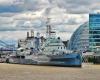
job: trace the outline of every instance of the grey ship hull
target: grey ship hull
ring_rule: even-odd
[[[34,58],[30,59],[18,58],[9,58],[7,62],[10,63],[23,64],[29,64],[42,65],[46,65],[59,66],[71,66],[75,67],[73,66],[77,67],[81,67],[81,62],[82,64],[81,59],[81,55],[80,54],[72,53],[71,54],[59,55],[61,56],[57,55],[50,56],[49,54],[49,56],[45,55],[36,55],[32,57]]]

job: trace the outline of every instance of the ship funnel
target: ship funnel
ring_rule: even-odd
[[[31,30],[31,37],[34,37],[34,32],[35,31]]]
[[[27,32],[27,39],[29,36],[29,32]]]

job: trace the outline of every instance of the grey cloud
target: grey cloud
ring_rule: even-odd
[[[8,12],[9,13],[4,12],[6,13],[0,13],[0,16],[3,17],[12,17],[18,13],[14,13]]]
[[[44,9],[44,14],[42,14],[41,16],[45,16],[48,15],[48,14],[52,16],[53,15],[53,16],[58,16],[56,14],[60,14],[60,13],[58,13],[55,11],[56,14],[53,13],[52,15],[50,12],[52,11],[52,9],[54,9],[54,8],[58,7],[59,11],[60,9],[65,9],[66,10],[66,12],[64,11],[61,12],[61,13],[67,14],[67,13],[71,13],[71,14],[82,14],[82,13],[89,13],[92,10],[100,9],[100,7],[98,6],[98,3],[100,2],[100,0],[92,0],[90,1],[90,0],[75,0],[74,2],[73,0],[18,0],[19,2],[12,4],[13,6],[10,6],[11,9],[18,9],[17,13],[16,10],[15,11],[14,13],[11,11],[10,13],[9,10],[8,11],[7,13],[6,10],[5,11],[3,11],[3,13],[0,13],[0,16],[2,16],[1,20],[0,20],[1,22],[0,22],[0,24],[2,26],[2,29],[1,30],[4,30],[4,29],[6,30],[8,29],[8,30],[26,30],[30,28],[24,25],[25,22],[29,21],[25,19],[24,17],[23,20],[19,20],[19,21],[14,20],[13,21],[9,23],[9,19],[14,17],[13,16],[16,16],[17,14],[23,14],[24,12],[31,11],[31,12],[35,12],[35,11],[41,11],[42,9]],[[41,30],[44,29],[44,26],[45,26],[45,21],[42,19],[41,18],[37,18],[36,20],[33,21],[31,21],[31,24],[32,24],[33,28],[41,29]],[[77,24],[80,24],[76,21],[76,19],[73,18],[68,19],[68,21],[65,20],[64,22],[62,18],[62,16],[60,16],[61,20],[63,21],[63,25],[77,25]],[[9,17],[7,19],[4,20],[5,23],[1,23],[1,22],[3,22],[3,21],[1,21],[2,19],[4,19],[4,17]],[[2,4],[3,6],[8,7],[8,9],[9,9],[9,6],[4,4]],[[59,23],[54,23],[58,25],[61,25],[62,24],[62,22],[61,23],[59,22]],[[12,28],[12,27],[10,27],[10,25],[12,26],[12,24],[16,24],[14,25],[15,27]],[[8,28],[5,29],[5,26],[8,26]],[[14,6],[15,8],[12,8]],[[4,9],[1,7],[1,9]],[[93,6],[95,4],[95,6]],[[20,11],[19,8],[20,8]],[[9,27],[8,24],[9,24]],[[5,8],[5,9],[7,9]],[[64,15],[62,14],[62,15]],[[4,25],[4,24],[6,24]],[[4,26],[4,28],[3,27]],[[1,5],[1,4],[0,5]],[[9,4],[10,5],[10,4]],[[8,22],[7,22],[8,21]],[[63,30],[62,31],[63,31]]]
[[[72,14],[81,13],[88,13],[92,10],[92,6],[97,3],[100,3],[100,0],[74,0],[76,1],[70,0],[55,0],[57,5],[59,6],[57,7],[64,8],[66,9],[68,13],[74,13]],[[100,5],[96,5],[96,7],[98,6]],[[84,10],[83,8],[84,6]]]
[[[74,25],[79,24],[76,20],[75,18],[71,18],[67,21],[67,25]]]
[[[41,0],[42,1],[38,0],[13,0],[15,1],[12,0],[12,4],[7,3],[9,4],[5,3],[7,4],[0,4],[0,13],[9,12],[15,13],[27,11],[35,11],[40,10],[46,7],[47,6],[47,2],[45,2]]]
[[[99,7],[99,4],[96,3],[100,3],[100,0],[74,0],[76,1],[70,0],[15,0],[15,2],[14,3],[10,5],[8,4],[9,5],[1,4],[3,5],[2,7],[0,3],[1,8],[0,9],[8,9],[7,13],[8,12],[11,12],[9,11],[17,13],[15,12],[33,11],[37,11],[38,9],[38,11],[42,9],[47,8],[46,11],[47,15],[49,13],[50,9],[51,8],[56,6],[57,7],[66,9],[68,13],[74,13],[72,14],[77,13],[87,13],[91,11],[91,10],[98,9],[97,7]],[[0,11],[1,12],[6,12],[6,10],[2,10],[4,11]],[[94,4],[98,4],[96,5],[93,7]],[[11,10],[14,9],[16,10]]]

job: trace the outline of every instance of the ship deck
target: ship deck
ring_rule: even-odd
[[[100,65],[88,64],[83,64],[82,68],[66,67],[49,66],[42,66],[32,65],[28,65],[12,64],[0,63],[0,80],[100,80]]]

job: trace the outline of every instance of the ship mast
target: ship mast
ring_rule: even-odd
[[[47,37],[50,37],[51,33],[51,27],[50,22],[50,18],[47,18],[46,27],[47,27],[46,34]]]
[[[46,32],[46,36],[47,38],[55,35],[55,33],[56,32],[52,31],[52,27],[50,23],[50,19],[52,18],[47,18],[46,26],[47,28]]]

